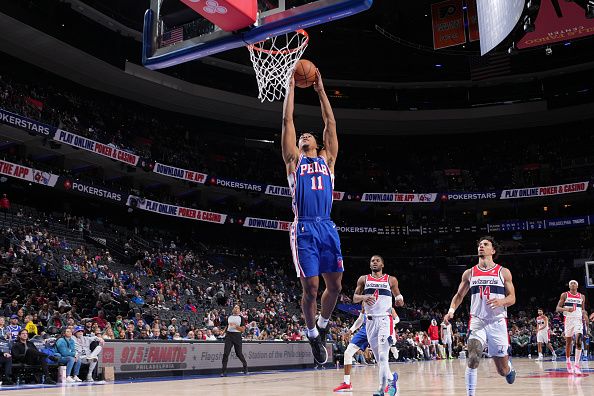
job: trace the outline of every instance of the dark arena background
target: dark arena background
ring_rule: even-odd
[[[329,395],[337,391],[371,395],[594,395],[594,307],[594,100],[594,0],[411,0],[4,0],[0,2],[0,392],[18,395],[73,395],[178,394]],[[321,215],[307,224],[327,223],[341,239],[336,271],[345,270],[336,287],[337,303],[325,325],[321,298],[326,282],[303,295],[305,252],[301,240],[307,218],[294,215],[291,200],[308,209],[318,193],[332,203],[331,222]],[[348,346],[358,333],[353,326],[362,308],[357,292],[379,301],[377,285],[357,288],[359,277],[370,273],[373,255],[381,255],[389,282],[397,279],[404,306],[390,283],[384,283],[399,319],[390,336],[389,378],[377,379],[382,360],[368,346],[353,353]],[[474,301],[483,305],[496,289],[507,303],[507,338],[494,353],[490,330],[477,357],[469,331]],[[502,274],[488,279],[493,288],[475,286],[482,263],[492,263],[479,243],[486,235],[496,239],[496,262],[511,272],[509,283]],[[311,60],[320,73],[312,87],[290,89],[292,71],[299,58]],[[286,150],[296,153],[302,132],[312,133],[326,156],[287,160]],[[287,179],[300,180],[314,169],[309,160],[329,179],[326,165],[335,172],[332,185],[288,183]],[[308,326],[301,305],[308,297],[315,298],[317,327]],[[314,360],[316,342],[326,345],[327,363]],[[377,344],[370,326],[379,318],[365,314],[368,342]],[[538,340],[545,318],[550,346]],[[459,287],[468,293],[459,305],[452,300]],[[241,362],[231,342],[242,347],[247,366]],[[565,315],[582,324],[570,331]],[[512,368],[498,366],[510,354]],[[319,247],[320,263],[330,253]],[[317,247],[329,241],[320,233]]]

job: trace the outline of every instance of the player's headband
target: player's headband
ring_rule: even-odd
[[[575,280],[571,280],[569,283],[570,286],[573,282],[574,284],[575,282],[576,286],[579,286],[578,282]]]

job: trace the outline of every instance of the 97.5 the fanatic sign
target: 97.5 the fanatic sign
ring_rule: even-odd
[[[151,342],[145,341],[139,342],[129,341],[125,342],[113,341],[106,341],[101,358],[101,366],[113,366],[115,373],[132,373],[180,370],[209,370],[221,368],[224,346],[223,342]],[[313,363],[313,358],[309,344],[305,342],[243,342],[243,352],[249,367],[272,367],[276,368],[309,365]],[[243,366],[233,351],[229,358],[228,368],[239,368]],[[329,348],[329,359],[331,359],[331,348]]]

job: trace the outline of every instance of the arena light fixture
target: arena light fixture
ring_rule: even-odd
[[[541,1],[539,0],[529,0],[526,7],[531,12],[535,12],[539,10]]]
[[[523,28],[525,33],[530,33],[535,31],[535,25],[531,16],[527,15],[524,16],[523,24]]]
[[[589,19],[594,19],[594,0],[588,0],[586,4],[586,18]]]

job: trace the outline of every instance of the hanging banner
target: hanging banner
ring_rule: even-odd
[[[364,193],[361,199],[362,202],[384,202],[407,203],[428,203],[435,202],[437,197],[436,193],[417,194],[417,193],[404,194],[400,193]]]
[[[56,184],[59,176],[46,172],[32,168],[9,162],[0,160],[0,174],[38,184],[54,187]]]
[[[271,185],[267,185],[266,188],[265,192],[267,195],[271,195],[288,197],[292,197],[291,190],[287,187]]]
[[[522,39],[517,42],[517,47],[521,49],[540,46],[582,38],[594,34],[594,19],[590,19],[586,18],[586,1],[579,2],[543,0],[540,5],[539,11],[535,21],[535,31],[526,34]]]
[[[464,44],[466,41],[466,36],[464,24],[464,17],[462,0],[449,0],[431,5],[433,29],[433,33],[434,49],[439,49]]]
[[[440,201],[456,201],[477,200],[485,200],[498,199],[498,192],[468,192],[466,193],[444,193],[440,195]]]
[[[179,179],[200,184],[204,184],[207,179],[207,174],[199,172],[184,169],[171,166],[160,163],[155,163],[153,170],[154,173]]]
[[[527,198],[549,196],[566,194],[570,193],[585,192],[588,188],[589,182],[577,182],[579,183],[574,183],[551,186],[504,190],[501,193],[500,199],[510,199]]]
[[[134,208],[151,212],[175,217],[221,224],[225,223],[227,215],[218,213],[205,211],[168,204],[158,202],[130,195],[127,201],[127,206]]]
[[[285,221],[266,219],[256,218],[250,217],[246,217],[243,226],[245,227],[265,229],[284,231],[289,231],[289,229],[291,222]]]
[[[95,153],[102,156],[119,161],[131,166],[136,166],[139,161],[139,156],[118,148],[111,145],[106,145],[84,137],[68,132],[64,130],[58,129],[54,137],[56,141],[67,144],[71,146]]]
[[[477,7],[476,0],[467,0],[467,9],[469,41],[472,42],[480,40],[479,28]]]
[[[552,220],[546,220],[545,225],[547,229],[556,228],[565,228],[582,227],[591,225],[591,216],[580,216],[576,217],[551,219]]]
[[[125,204],[127,200],[127,194],[110,190],[102,186],[96,186],[86,183],[74,180],[70,178],[64,178],[57,184],[66,191],[86,196],[90,196],[106,200],[107,201],[119,204]]]
[[[244,190],[256,192],[265,192],[265,185],[263,184],[244,181],[240,181],[231,179],[227,179],[216,177],[212,177],[208,180],[210,185],[231,188],[239,190]]]
[[[51,126],[5,110],[0,108],[0,121],[5,124],[13,126],[20,129],[26,130],[29,132],[43,136],[50,136],[54,134],[57,128]]]

